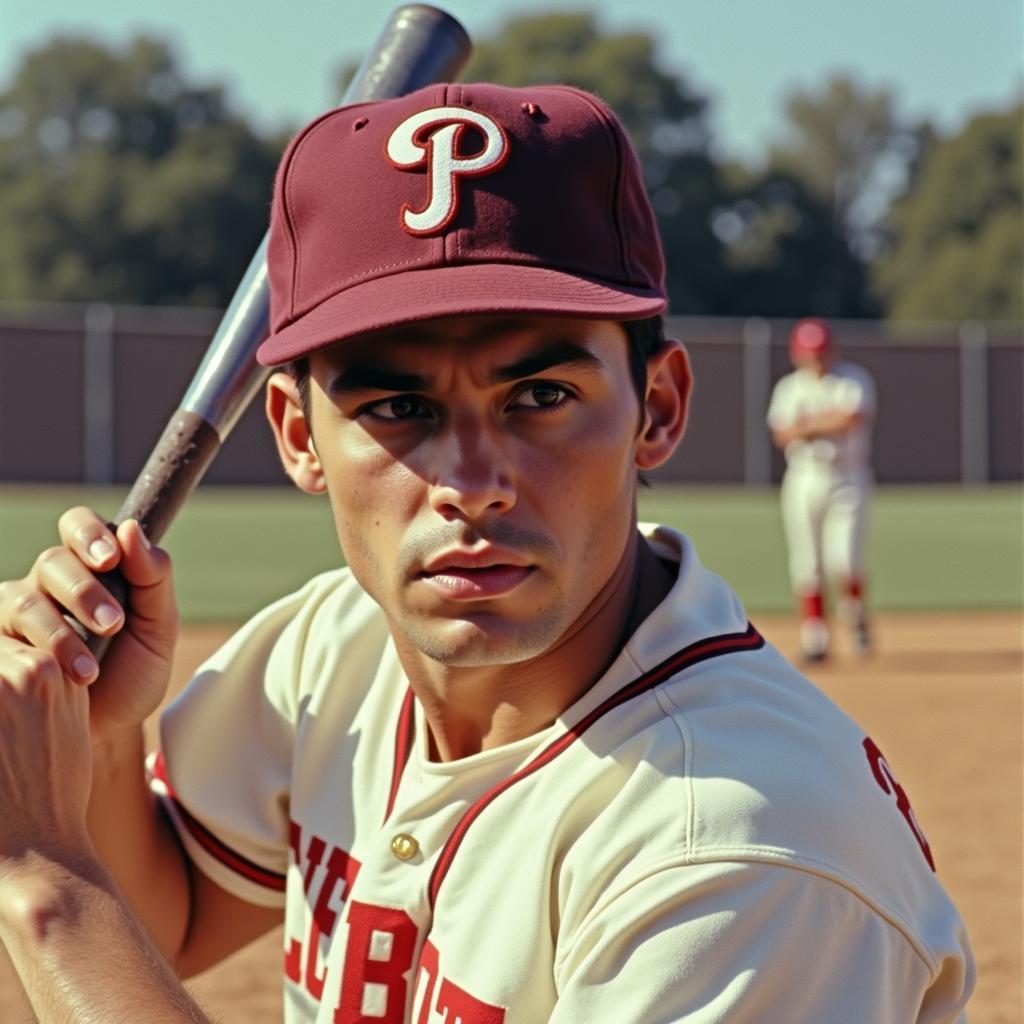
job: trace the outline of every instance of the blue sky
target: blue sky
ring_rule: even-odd
[[[658,37],[662,62],[677,68],[701,92],[712,97],[711,126],[720,152],[753,161],[780,129],[782,98],[795,87],[812,87],[833,71],[853,72],[868,86],[894,88],[903,114],[929,117],[949,131],[978,110],[1007,105],[1021,91],[1024,38],[1021,0],[755,0],[643,0],[561,3],[514,0],[439,0],[478,38],[489,34],[514,13],[561,9],[593,9],[607,30],[647,29]],[[266,126],[298,125],[336,101],[332,84],[339,64],[358,57],[371,44],[394,5],[342,0],[129,0],[0,0],[0,89],[26,50],[40,45],[57,31],[86,32],[97,38],[119,43],[140,29],[161,34],[175,43],[187,71],[196,81],[223,81],[242,110]]]

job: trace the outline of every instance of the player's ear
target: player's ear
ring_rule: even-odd
[[[684,433],[692,380],[687,354],[681,343],[669,338],[648,360],[643,425],[636,439],[635,463],[639,470],[652,470],[665,463],[675,450]]]
[[[273,431],[279,455],[286,473],[301,490],[313,494],[323,493],[326,489],[324,472],[314,446],[311,431],[304,412],[303,403],[296,380],[290,373],[276,372],[269,378],[266,391],[266,414]]]

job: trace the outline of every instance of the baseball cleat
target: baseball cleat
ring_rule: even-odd
[[[802,662],[807,663],[817,663],[823,661],[827,656],[829,640],[828,626],[822,618],[809,618],[802,621],[800,627],[800,640],[802,652]]]
[[[866,656],[872,654],[872,645],[870,633],[866,622],[863,621],[856,624],[853,629],[853,648],[855,653],[860,656]]]
[[[819,664],[827,660],[828,654],[826,650],[811,652],[804,652],[800,659],[802,664],[807,665]]]

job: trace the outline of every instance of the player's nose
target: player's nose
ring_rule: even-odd
[[[446,519],[475,520],[488,515],[502,515],[514,507],[516,499],[515,474],[506,440],[498,437],[474,418],[467,418],[453,424],[437,441],[434,470],[430,495],[431,506]]]

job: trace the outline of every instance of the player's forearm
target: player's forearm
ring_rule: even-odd
[[[162,953],[172,959],[182,947],[188,925],[190,903],[189,876],[179,843],[146,782],[144,771],[144,747],[141,729],[128,730],[118,738],[94,745],[93,782],[88,813],[89,832],[99,856]]]
[[[798,421],[787,426],[775,428],[772,433],[772,438],[775,445],[784,450],[792,441],[813,440],[819,438],[840,436],[852,429],[860,421],[860,415],[856,412],[832,410],[801,417]]]
[[[804,435],[803,430],[799,428],[795,427],[776,428],[772,432],[772,439],[775,446],[783,451],[792,441],[803,439]]]
[[[849,431],[858,423],[859,413],[840,410],[828,410],[817,414],[809,419],[805,427],[805,434],[808,438],[841,436]]]
[[[38,1019],[49,1024],[96,1024],[143,1019],[154,1024],[208,1024],[208,1020],[185,990],[127,906],[107,870],[91,855],[32,852],[13,862],[0,862],[0,938],[8,951]]]

